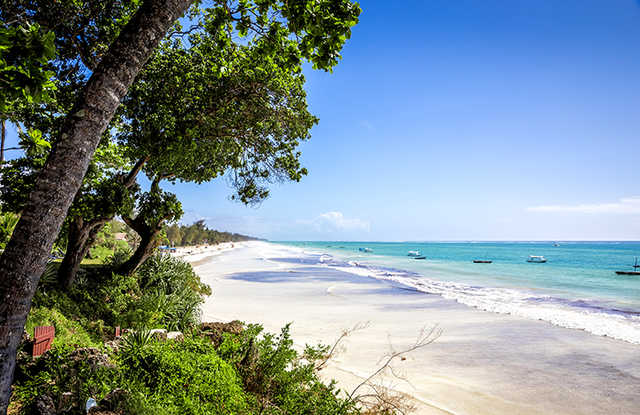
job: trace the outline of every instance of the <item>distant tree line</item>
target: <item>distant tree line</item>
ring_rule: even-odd
[[[237,242],[255,240],[260,239],[236,233],[225,232],[209,229],[205,224],[204,220],[199,220],[188,226],[184,225],[175,224],[165,227],[165,232],[168,243],[172,246],[184,246],[204,244],[215,244],[225,242]]]

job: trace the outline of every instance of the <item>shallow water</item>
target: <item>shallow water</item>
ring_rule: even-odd
[[[418,291],[436,294],[479,309],[548,321],[559,326],[585,330],[592,333],[640,344],[640,277],[616,275],[615,270],[633,270],[634,258],[640,256],[640,242],[560,242],[560,246],[554,246],[552,242],[451,243],[316,242],[279,242],[305,250],[311,260],[350,272],[391,281]],[[544,255],[549,262],[542,264],[525,262],[529,255]],[[409,250],[419,250],[428,260],[416,260],[406,256]],[[474,259],[493,260],[492,264],[473,264]],[[358,248],[370,248],[372,253],[362,253]]]

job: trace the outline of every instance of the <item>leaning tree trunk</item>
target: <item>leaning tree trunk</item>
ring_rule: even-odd
[[[159,244],[159,240],[158,235],[160,234],[161,228],[159,229],[150,229],[144,232],[139,233],[141,240],[136,250],[130,258],[120,266],[118,268],[116,272],[123,275],[131,275],[151,256],[152,256]]]
[[[67,246],[65,255],[58,270],[58,280],[60,285],[66,289],[70,288],[74,281],[79,268],[82,261],[86,256],[94,242],[98,233],[109,219],[107,218],[86,222],[80,217],[74,218],[69,227],[69,232]]]
[[[107,217],[103,217],[90,220],[85,220],[80,216],[74,218],[69,227],[69,235],[65,255],[58,270],[58,280],[60,285],[65,288],[70,288],[74,281],[82,261],[86,256],[90,249],[94,244],[98,233],[106,223],[115,217],[115,213]],[[145,163],[149,160],[149,155],[139,160],[128,174],[122,177],[121,185],[126,189],[130,189],[136,182],[137,175],[141,170]]]
[[[13,235],[0,260],[0,415],[5,415],[9,402],[17,348],[21,339],[24,326],[39,279],[46,266],[47,259],[71,203],[81,184],[91,158],[103,133],[121,101],[136,76],[175,20],[181,16],[194,0],[146,0],[120,34],[91,76],[79,100],[65,122],[63,131],[38,178]]]

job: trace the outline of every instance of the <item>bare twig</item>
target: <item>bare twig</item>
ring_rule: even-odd
[[[351,329],[344,329],[341,334],[331,347],[329,351],[321,362],[315,366],[315,370],[319,371],[323,369],[326,364],[337,354],[339,350],[339,346],[344,339],[353,333],[357,331],[364,330],[370,326],[370,322],[359,322],[354,325]]]
[[[387,388],[373,382],[373,380],[386,370],[390,371],[391,375],[395,378],[403,380],[411,385],[407,378],[396,372],[391,363],[398,358],[402,358],[404,355],[422,348],[434,342],[442,334],[442,330],[436,325],[429,328],[425,327],[422,328],[413,344],[399,351],[395,350],[390,340],[390,352],[381,359],[382,364],[369,376],[356,386],[348,396],[347,402],[356,402],[368,408],[368,411],[363,413],[392,413],[405,415],[411,412],[416,408],[402,395],[398,393],[395,394],[391,392],[392,388]],[[366,386],[371,392],[358,394],[358,391]]]

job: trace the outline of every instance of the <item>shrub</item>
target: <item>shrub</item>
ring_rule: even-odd
[[[143,407],[162,407],[164,413],[179,414],[207,414],[214,415],[247,413],[247,403],[241,382],[232,366],[219,357],[212,345],[204,339],[188,336],[183,342],[163,342],[155,341],[143,347],[129,347],[122,350],[120,357],[124,371],[137,382],[147,389],[147,396],[137,402],[144,401]]]
[[[157,255],[150,258],[141,268],[138,273],[131,276],[124,276],[110,273],[108,267],[100,267],[88,268],[81,278],[68,290],[59,290],[55,277],[43,279],[34,299],[34,307],[42,306],[60,311],[63,315],[72,316],[87,328],[91,325],[91,333],[100,337],[103,329],[112,334],[112,327],[118,325],[129,328],[162,327],[172,330],[189,330],[199,324],[200,314],[199,308],[203,300],[203,296],[211,292],[209,287],[201,282],[188,263],[165,255]]]
[[[97,342],[92,337],[79,322],[70,320],[57,310],[44,307],[31,308],[25,327],[30,336],[34,336],[34,328],[37,326],[54,326],[56,331],[53,346],[70,345],[75,345],[79,347],[96,346]]]
[[[199,308],[203,301],[203,296],[212,294],[209,286],[201,282],[199,277],[193,270],[190,264],[168,255],[157,254],[146,261],[138,271],[139,285],[144,294],[140,301],[141,309],[158,313],[159,322],[169,329],[187,330],[196,326],[200,320],[200,312]]]
[[[302,355],[293,349],[293,342],[290,337],[289,325],[285,326],[279,335],[267,334],[262,335],[262,327],[258,325],[250,325],[241,335],[224,334],[224,340],[218,348],[218,354],[235,365],[243,381],[245,390],[253,395],[254,412],[267,415],[287,413],[301,415],[338,415],[359,414],[358,410],[353,403],[339,397],[339,391],[334,383],[324,384],[320,380],[315,369],[316,360],[327,351],[325,346],[307,347]]]
[[[107,356],[97,349],[88,348],[76,349],[66,345],[55,347],[35,360],[25,359],[23,354],[16,371],[14,387],[14,399],[20,401],[22,414],[34,414],[33,407],[37,398],[47,396],[58,409],[58,413],[77,414],[84,414],[84,404],[89,397],[100,399],[122,382],[118,368],[110,362]]]

